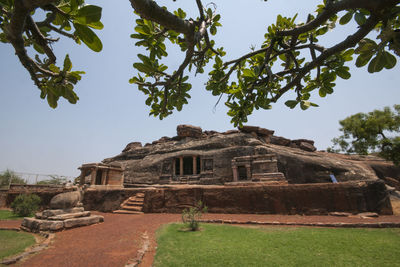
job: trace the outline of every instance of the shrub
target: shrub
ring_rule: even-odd
[[[26,184],[26,181],[14,172],[10,170],[7,170],[0,174],[0,187],[8,187],[10,183],[19,184]]]
[[[39,205],[41,201],[40,197],[34,194],[21,194],[23,195],[18,195],[14,200],[11,205],[13,212],[19,216],[30,216],[34,214],[39,208]]]
[[[182,214],[182,222],[192,231],[197,231],[199,228],[199,220],[201,219],[202,215],[202,214],[207,212],[207,207],[202,205],[204,204],[200,200],[195,206],[188,209],[185,209]]]

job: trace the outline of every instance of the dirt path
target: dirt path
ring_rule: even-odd
[[[180,221],[180,214],[158,214],[126,215],[120,214],[98,213],[105,217],[105,222],[101,224],[78,228],[60,232],[56,234],[53,244],[47,249],[39,253],[28,258],[16,266],[67,266],[71,267],[76,266],[124,266],[131,259],[135,258],[144,241],[142,236],[146,231],[149,238],[150,245],[143,259],[141,266],[151,266],[156,249],[155,232],[162,224]],[[360,223],[365,222],[369,223],[380,222],[400,222],[400,216],[381,216],[377,218],[364,219],[356,217],[314,216],[306,216],[294,215],[290,216],[280,215],[231,214],[207,214],[202,218],[210,220],[215,219],[243,221],[290,222],[353,223]],[[22,221],[0,221],[0,227],[16,227]]]

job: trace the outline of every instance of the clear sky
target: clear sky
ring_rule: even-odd
[[[101,53],[93,52],[83,45],[79,46],[68,40],[62,40],[53,46],[61,64],[66,52],[70,55],[74,69],[87,71],[82,81],[78,83],[76,91],[80,98],[76,106],[60,99],[58,108],[54,110],[49,107],[46,101],[39,98],[39,90],[35,87],[26,70],[21,66],[10,44],[0,44],[0,172],[8,168],[18,172],[26,172],[75,176],[79,174],[78,168],[82,163],[98,162],[105,158],[119,154],[126,144],[133,141],[150,142],[165,136],[175,136],[177,124],[189,124],[200,126],[205,130],[225,131],[233,128],[222,102],[213,110],[217,98],[204,90],[207,74],[192,77],[192,99],[184,109],[161,121],[148,115],[150,109],[144,104],[145,96],[127,81],[136,73],[132,66],[137,59],[136,55],[144,51],[134,45],[135,41],[129,37],[134,31],[135,16],[128,0],[112,1],[87,1],[102,6],[104,30],[98,32],[104,47]],[[321,106],[304,111],[298,108],[291,110],[284,105],[285,99],[274,105],[271,111],[258,111],[249,117],[248,125],[256,125],[274,130],[276,135],[293,139],[304,138],[315,140],[318,149],[325,149],[331,145],[330,139],[339,135],[339,120],[358,112],[366,112],[400,103],[400,63],[395,68],[370,75],[365,68],[358,69],[352,64],[352,78],[348,80],[338,79],[334,94],[323,98],[315,97],[314,101]],[[259,0],[237,1],[214,0],[222,17],[222,26],[215,39],[218,46],[223,46],[227,52],[226,60],[233,59],[249,51],[250,46],[260,47],[267,26],[274,21],[279,13],[290,17],[299,12],[298,20],[306,20],[306,13],[314,11],[319,1],[271,0],[267,2]],[[178,7],[188,11],[189,15],[196,16],[195,0],[158,1],[174,9]],[[324,44],[328,46],[345,37],[348,30],[339,28],[334,30]],[[178,66],[183,57],[183,54],[171,51],[165,65]],[[355,25],[349,25],[350,30],[355,30]]]

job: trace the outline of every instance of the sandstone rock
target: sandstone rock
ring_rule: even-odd
[[[257,133],[260,135],[268,136],[272,136],[273,135],[275,131],[264,128],[259,127],[257,130]]]
[[[308,143],[312,145],[314,145],[314,141],[313,140],[303,139],[294,139],[296,140],[293,140],[291,141],[299,146],[300,146],[300,143]]]
[[[345,212],[330,212],[329,215],[332,216],[344,217],[348,217],[352,215],[351,213]]]
[[[177,128],[177,135],[182,138],[183,137],[187,137],[200,138],[202,135],[202,130],[200,127],[189,125],[178,125]]]
[[[33,218],[24,218],[23,223],[22,221],[21,226],[25,228],[23,229],[28,229],[32,232],[36,233],[42,231],[56,231],[61,230],[64,226],[63,222],[61,221],[50,221]]]
[[[91,215],[93,216],[78,218],[68,219],[64,221],[64,226],[65,228],[69,228],[76,227],[85,226],[101,222],[105,221],[103,216],[95,215]]]
[[[75,213],[70,213],[58,215],[46,218],[49,220],[55,220],[62,221],[73,218],[86,217],[90,216],[91,214],[91,212],[89,211],[85,211],[81,212]]]
[[[73,207],[75,208],[65,209],[60,209],[48,210],[44,210],[41,215],[42,215],[43,218],[46,218],[59,215],[73,213],[79,213],[84,212],[84,208],[82,207]]]
[[[243,125],[242,127],[238,127],[238,128],[241,132],[248,133],[253,133],[251,132],[257,133],[259,129],[259,127],[257,126]]]
[[[379,216],[376,212],[375,212],[365,212],[357,214],[361,217],[372,218],[380,217]]]
[[[50,202],[50,208],[53,209],[67,209],[75,207],[80,203],[83,198],[83,191],[75,191],[71,192],[68,192],[59,194],[53,197]]]
[[[393,187],[397,190],[400,190],[400,182],[393,178],[389,177],[385,177],[382,179],[386,182],[385,183]]]
[[[283,137],[277,136],[271,136],[271,138],[270,139],[272,144],[284,146],[289,146],[291,142],[291,140]]]
[[[317,150],[313,145],[307,142],[300,142],[298,146],[299,146],[299,148],[306,151],[313,152]]]
[[[127,145],[126,146],[122,152],[126,152],[134,149],[142,147],[142,143],[140,142],[132,142]]]

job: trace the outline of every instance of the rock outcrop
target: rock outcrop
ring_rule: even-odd
[[[232,182],[233,174],[231,160],[236,157],[271,154],[276,155],[279,172],[283,173],[290,184],[317,183],[332,183],[331,177],[332,173],[339,182],[352,181],[362,181],[382,179],[389,177],[400,182],[400,168],[376,157],[368,157],[344,155],[317,151],[312,140],[302,139],[293,140],[273,135],[274,131],[254,126],[244,126],[236,130],[232,130],[222,133],[211,131],[204,131],[199,127],[184,125],[177,126],[178,136],[169,138],[165,137],[143,147],[138,145],[127,146],[122,153],[112,158],[105,159],[103,163],[118,163],[124,168],[124,185],[135,184],[151,184],[164,183],[163,174],[174,175],[179,166],[179,162],[175,159],[184,158],[197,157],[201,161],[197,169],[205,166],[210,168],[207,175],[203,175],[203,170],[198,174],[199,178],[197,183],[204,184],[223,184],[227,182]]]

